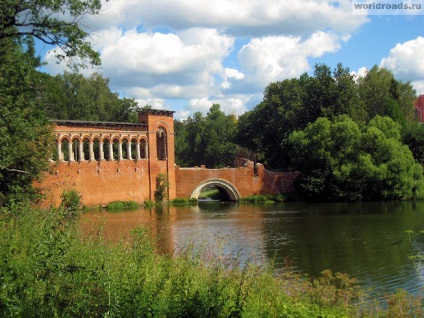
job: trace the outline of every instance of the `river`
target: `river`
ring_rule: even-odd
[[[130,229],[141,226],[148,227],[158,240],[159,248],[166,253],[173,253],[176,248],[184,246],[190,242],[200,246],[214,246],[219,253],[237,255],[242,262],[266,262],[273,261],[277,269],[288,266],[316,277],[322,270],[329,269],[335,272],[344,272],[359,280],[360,284],[372,294],[395,293],[400,287],[414,294],[422,292],[424,285],[424,270],[415,268],[409,256],[424,250],[424,239],[418,238],[411,241],[405,231],[412,230],[418,232],[424,229],[424,202],[380,202],[378,203],[326,203],[321,204],[299,203],[287,203],[276,205],[246,205],[234,203],[199,203],[199,206],[183,207],[166,206],[161,208],[143,209],[115,213],[105,212],[90,212],[82,216],[81,223],[84,229],[93,228],[102,225],[105,237],[109,239],[121,239],[128,235]]]

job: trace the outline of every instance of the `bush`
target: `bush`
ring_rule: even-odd
[[[271,204],[275,203],[273,199],[269,198],[273,196],[257,195],[252,195],[254,196],[250,196],[242,198],[240,200],[241,203],[256,204]]]
[[[139,205],[137,202],[133,201],[115,201],[111,202],[106,205],[106,209],[109,211],[114,211],[131,210],[136,209],[140,206]]]
[[[0,276],[1,280],[0,303],[0,317],[348,317],[371,316],[375,313],[382,317],[422,317],[421,303],[402,293],[389,297],[387,311],[373,306],[371,301],[365,307],[360,289],[348,275],[324,271],[321,278],[311,279],[304,275],[287,272],[277,275],[272,267],[260,267],[250,264],[242,266],[235,253],[227,254],[213,247],[195,248],[189,245],[170,256],[157,253],[151,233],[143,228],[132,230],[130,238],[123,242],[106,242],[97,230],[91,235],[81,236],[78,223],[69,221],[63,209],[45,211],[29,210],[17,217],[13,214],[0,225]]]
[[[159,174],[156,179],[156,189],[154,192],[154,196],[157,203],[159,203],[167,199],[168,197],[168,192],[170,184],[168,180],[168,178],[166,174]]]
[[[170,201],[170,204],[173,205],[197,205],[197,199],[193,198],[175,198],[175,199]]]

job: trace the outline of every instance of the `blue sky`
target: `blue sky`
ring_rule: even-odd
[[[83,26],[90,32],[94,48],[100,52],[102,60],[102,68],[84,70],[84,75],[97,72],[110,79],[110,88],[124,97],[137,99],[141,107],[148,104],[156,108],[174,110],[176,118],[185,118],[197,111],[206,113],[213,103],[218,103],[225,112],[239,115],[252,108],[261,101],[264,89],[271,82],[300,76],[304,72],[312,73],[314,64],[323,62],[333,68],[339,63],[360,75],[375,65],[386,67],[392,71],[398,79],[411,82],[419,95],[424,93],[424,0],[412,0],[422,5],[423,10],[407,15],[380,14],[375,12],[353,13],[351,1],[293,0],[181,0],[113,0],[106,3],[98,16],[86,16]],[[48,64],[43,70],[52,74],[63,73],[66,69],[65,64],[57,64],[49,48],[40,48],[40,53]],[[385,0],[379,3],[391,3]]]

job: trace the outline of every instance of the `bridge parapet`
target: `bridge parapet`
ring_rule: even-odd
[[[241,197],[245,197],[260,194],[274,194],[287,193],[293,191],[293,183],[297,173],[289,172],[275,172],[266,170],[262,164],[255,164],[251,161],[246,161],[242,167],[234,168],[210,169],[204,167],[182,168],[176,165],[176,182],[177,186],[176,197],[181,198],[197,197],[202,189],[208,185],[213,185],[219,187],[226,192],[231,199],[236,201]]]

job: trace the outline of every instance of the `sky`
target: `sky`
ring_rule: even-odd
[[[81,21],[84,29],[90,32],[90,40],[93,46],[101,54],[102,66],[98,68],[88,68],[81,71],[86,75],[96,72],[110,79],[110,89],[122,97],[133,98],[142,106],[149,105],[156,109],[175,110],[174,118],[183,119],[198,111],[205,114],[214,103],[220,104],[224,113],[240,115],[256,106],[263,99],[263,91],[269,83],[297,77],[306,72],[312,75],[315,64],[326,64],[334,69],[339,62],[353,73],[362,75],[375,65],[390,69],[398,80],[410,81],[418,94],[424,94],[424,0],[407,0],[418,4],[414,10],[375,10],[353,9],[352,0],[332,1],[316,0],[112,0],[108,2],[104,1],[100,15],[86,17]],[[39,47],[39,53],[47,64],[42,70],[53,75],[66,72],[66,64],[57,64],[51,48]],[[357,3],[380,4],[410,3],[391,0],[378,1],[362,0],[353,0]]]

